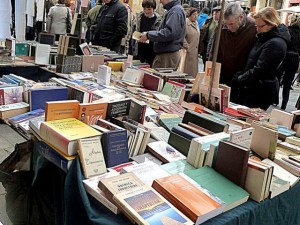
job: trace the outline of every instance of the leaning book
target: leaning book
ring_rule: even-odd
[[[136,188],[130,191],[114,195],[114,199],[119,206],[123,208],[125,212],[129,215],[140,225],[159,225],[157,224],[170,225],[172,224],[177,225],[188,225],[194,223],[186,217],[164,198],[153,189],[146,186],[141,186],[143,187]]]

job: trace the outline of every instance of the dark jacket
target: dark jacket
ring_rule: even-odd
[[[279,85],[276,76],[285,57],[287,49],[287,45],[290,40],[290,35],[285,25],[281,24],[268,32],[257,34],[257,40],[254,46],[250,52],[246,66],[242,72],[238,72],[233,80],[237,79],[239,86],[244,92],[241,97],[243,98],[244,104],[250,107],[258,107],[266,109],[278,98]]]
[[[183,47],[183,43],[186,31],[186,19],[184,11],[181,5],[179,0],[173,0],[162,7],[167,11],[162,18],[164,18],[158,30],[159,31],[151,31],[147,32],[149,40],[154,42],[154,53],[163,53],[174,52],[179,50]]]
[[[127,34],[127,25],[128,15],[126,7],[118,0],[112,0],[111,2],[101,7],[97,20],[97,24],[95,32],[93,44],[100,45],[108,48],[115,51],[119,51],[121,43],[122,38]]]
[[[200,29],[200,33],[199,46],[199,54],[203,55],[201,56],[206,56],[208,41],[209,43],[209,38],[208,34],[209,30],[209,27],[213,20],[213,18],[211,17],[207,19]]]
[[[294,52],[300,54],[300,27],[298,26],[289,26],[288,29],[291,36],[291,41],[288,46],[288,51]]]

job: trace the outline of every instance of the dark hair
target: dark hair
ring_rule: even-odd
[[[195,12],[197,12],[199,11],[195,8],[192,7],[188,9],[186,14],[188,18],[189,17]]]
[[[143,0],[142,5],[143,8],[151,8],[156,9],[156,1],[154,0]]]
[[[58,4],[65,4],[65,0],[58,0]]]
[[[201,14],[209,14],[209,8],[205,7],[201,10]]]

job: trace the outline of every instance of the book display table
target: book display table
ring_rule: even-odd
[[[58,225],[80,225],[84,224],[105,225],[124,225],[132,223],[122,214],[115,215],[86,192],[82,182],[83,176],[79,159],[77,157],[72,164],[67,174],[46,159],[36,153],[35,148],[34,153],[33,167],[34,175],[32,183],[32,194],[30,211],[29,212],[31,225],[45,224]],[[244,204],[220,215],[204,223],[206,225],[265,225],[276,224],[280,225],[287,224],[300,224],[300,184],[298,183],[288,191],[272,199],[268,199],[260,203],[255,202],[251,200]]]
[[[45,68],[35,64],[23,62],[15,62],[17,63],[4,64],[0,64],[0,76],[12,73],[23,77],[29,79],[36,81],[47,82],[52,77],[58,77],[55,72],[53,72]]]

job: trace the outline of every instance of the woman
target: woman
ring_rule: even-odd
[[[133,28],[132,32],[136,31],[141,33],[146,32],[152,30],[157,30],[159,26],[161,21],[161,17],[155,12],[156,6],[156,1],[154,0],[143,0],[142,4],[143,10],[143,11],[137,14],[133,22]],[[153,50],[153,42],[145,43],[138,42],[132,38],[131,43],[131,47],[129,51],[134,57],[134,59],[137,59],[141,61],[149,64],[152,66],[153,61],[155,57],[155,54]]]
[[[63,35],[67,33],[70,29],[72,25],[71,21],[72,19],[71,14],[72,16],[71,11],[65,4],[65,0],[58,0],[58,3],[54,6],[50,8],[47,19],[47,32],[50,33],[56,34],[56,40],[58,40],[59,36],[59,35]]]
[[[196,8],[191,8],[187,11],[186,26],[186,33],[184,43],[184,49],[186,49],[186,54],[184,66],[184,72],[191,76],[196,77],[196,76],[198,72],[198,49],[200,34],[197,18],[198,13]]]
[[[288,19],[289,23],[288,29],[291,36],[291,41],[288,47],[287,53],[285,59],[284,59],[282,68],[283,76],[281,84],[283,85],[282,94],[282,100],[281,109],[285,110],[288,102],[289,100],[290,91],[294,77],[297,71],[299,65],[300,43],[300,14],[291,14]]]
[[[239,88],[239,97],[240,103],[252,108],[257,107],[265,110],[277,100],[278,100],[279,85],[277,75],[279,71],[287,50],[287,44],[290,40],[290,36],[285,25],[281,24],[280,19],[276,11],[273,7],[267,7],[262,9],[254,15],[257,29],[257,40],[254,46],[250,51],[246,66],[244,70],[237,73],[233,79],[233,84],[237,84]]]

